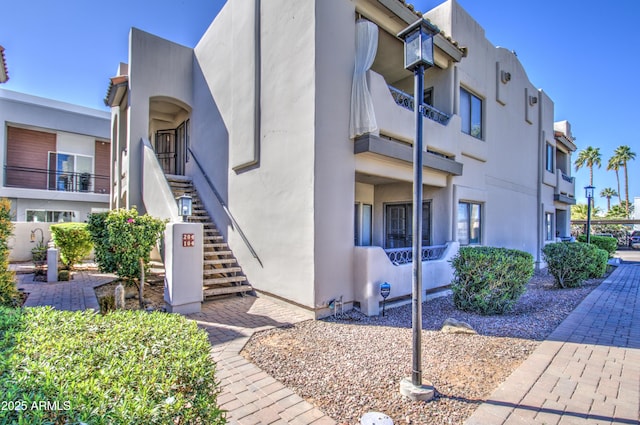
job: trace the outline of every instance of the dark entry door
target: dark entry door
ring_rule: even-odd
[[[177,174],[176,132],[173,130],[160,130],[156,132],[155,149],[156,155],[161,166],[165,174]]]

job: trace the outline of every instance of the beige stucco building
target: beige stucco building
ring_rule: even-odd
[[[411,264],[406,262],[411,243],[413,97],[413,74],[403,68],[403,44],[395,35],[421,16],[400,0],[229,0],[194,49],[185,47],[133,28],[130,33],[129,64],[121,64],[109,87],[106,102],[112,106],[112,207],[136,206],[157,215],[177,219],[168,184],[158,171],[191,177],[208,214],[212,216],[255,291],[294,303],[315,317],[327,313],[329,301],[342,298],[347,308],[356,304],[370,315],[378,312],[380,282],[392,283],[391,299],[410,295]],[[424,15],[442,31],[434,39],[435,65],[425,73],[424,170],[423,266],[426,292],[448,285],[451,275],[448,261],[462,244],[512,247],[532,253],[539,264],[542,245],[569,234],[569,210],[574,201],[574,180],[570,177],[571,154],[575,147],[568,122],[554,123],[554,105],[550,97],[531,83],[514,52],[492,45],[479,24],[453,0],[449,0]]]

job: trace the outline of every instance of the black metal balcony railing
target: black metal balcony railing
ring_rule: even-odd
[[[4,186],[18,188],[72,192],[81,192],[105,194],[109,192],[109,176],[100,175],[82,172],[70,172],[50,170],[17,166],[5,166]]]
[[[391,86],[388,87],[395,102],[402,107],[409,110],[414,111],[415,106],[414,97],[406,93]],[[427,118],[437,122],[443,125],[447,124],[451,116],[437,109],[430,105],[423,103],[422,105],[422,115]]]
[[[398,265],[412,263],[413,259],[413,252],[411,247],[406,248],[399,248],[385,249],[385,251],[390,260],[394,265]],[[426,246],[422,248],[422,261],[431,261],[440,259],[446,249],[447,245],[436,245],[432,246]]]
[[[568,175],[561,171],[561,175],[563,180],[567,181],[569,183],[573,183],[574,181],[574,177],[568,176]]]

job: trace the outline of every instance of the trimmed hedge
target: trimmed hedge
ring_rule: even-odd
[[[103,316],[88,311],[74,312],[54,310],[48,307],[21,309],[0,308],[0,399],[14,405],[0,413],[1,423],[42,424],[85,423],[95,425],[120,424],[224,424],[226,420],[216,401],[218,390],[214,376],[215,366],[209,357],[210,346],[205,332],[182,316],[138,311],[118,311]]]
[[[591,235],[590,240],[592,244],[601,249],[607,251],[609,258],[611,258],[616,251],[618,247],[618,241],[615,237],[601,236]],[[583,234],[578,236],[578,241],[583,243],[587,243],[587,236]]]
[[[87,229],[87,223],[68,222],[66,223],[61,223],[50,226],[53,240],[56,245],[60,250],[60,257],[61,261],[68,269],[72,269],[74,265],[84,258],[91,252],[93,246],[91,235]]]
[[[17,305],[19,300],[19,293],[16,286],[14,273],[9,270],[9,263],[8,259],[9,255],[8,241],[12,235],[13,229],[13,224],[11,221],[11,205],[9,199],[3,198],[0,201],[0,305],[11,306]]]
[[[534,265],[533,256],[528,253],[513,249],[489,247],[461,247],[457,255],[451,260],[454,271],[454,278],[452,282],[453,300],[456,307],[461,310],[474,312],[485,315],[496,314],[501,314],[511,310],[519,298],[524,292],[528,281],[533,275]]]
[[[557,243],[548,244],[542,249],[543,257],[548,266],[549,273],[554,276],[555,283],[559,288],[579,287],[584,280],[591,278],[598,278],[603,276],[607,270],[608,252],[598,248],[594,245],[579,242],[575,243],[569,243],[561,242]]]

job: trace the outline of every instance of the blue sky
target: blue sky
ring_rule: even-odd
[[[640,84],[635,83],[640,67],[637,50],[640,40],[636,22],[640,14],[640,2],[629,0],[600,1],[592,0],[541,0],[531,1],[497,0],[457,0],[486,30],[486,36],[493,44],[515,50],[532,83],[543,90],[555,101],[555,120],[570,120],[579,151],[590,145],[601,149],[603,167],[595,170],[594,181],[597,194],[604,187],[616,188],[615,173],[606,171],[606,164],[616,146],[628,144],[639,157],[629,165],[630,198],[640,195],[640,138],[634,129],[640,118]],[[187,46],[194,46],[223,5],[224,0],[131,0],[125,3],[100,0],[2,0],[2,24],[0,28],[0,45],[4,45],[10,79],[2,88],[106,110],[102,100],[106,93],[109,78],[115,74],[119,62],[127,62],[128,30],[133,26]],[[588,183],[588,169],[574,170],[578,202],[584,202],[584,188]],[[439,4],[442,0],[415,0],[416,9],[424,12]],[[606,201],[598,197],[595,203],[605,209]]]

